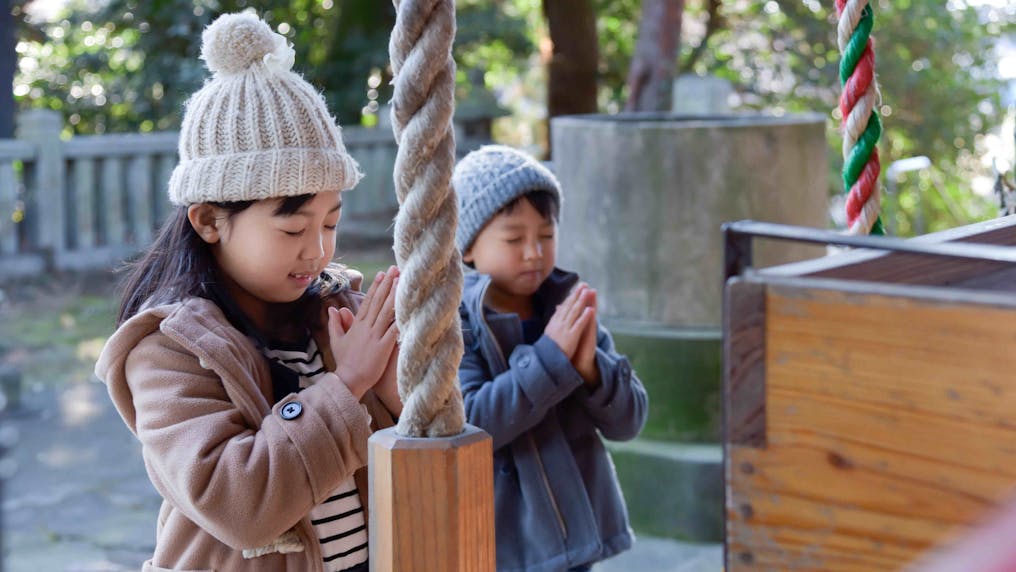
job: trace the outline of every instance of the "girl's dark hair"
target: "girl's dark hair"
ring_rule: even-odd
[[[199,236],[190,223],[187,206],[178,206],[170,213],[153,243],[143,255],[125,268],[120,309],[117,318],[117,326],[128,320],[144,307],[177,302],[193,296],[215,300],[214,288],[219,281],[217,267],[210,245]],[[345,282],[337,274],[341,267],[332,266],[316,280],[301,299],[291,303],[277,305],[286,307],[286,312],[270,312],[269,316],[289,313],[287,321],[296,322],[298,317],[305,317],[313,328],[320,324],[320,296],[335,290]],[[283,198],[274,211],[275,215],[292,215],[315,195],[307,194]],[[225,210],[229,218],[249,208],[255,201],[209,203]],[[222,295],[221,287],[217,294]]]
[[[552,221],[556,223],[559,219],[559,206],[552,193],[542,190],[534,190],[522,195],[505,205],[497,214],[504,213],[510,215],[522,199],[530,203],[539,214],[546,220]]]

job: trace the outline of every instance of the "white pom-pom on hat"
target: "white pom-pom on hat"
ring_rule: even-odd
[[[223,14],[210,24],[202,34],[202,58],[211,72],[218,74],[233,74],[241,72],[250,67],[253,63],[263,61],[264,57],[276,50],[276,33],[262,20],[252,13]]]

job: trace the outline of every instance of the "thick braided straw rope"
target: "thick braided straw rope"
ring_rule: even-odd
[[[849,234],[884,234],[879,216],[880,206],[879,172],[880,164],[877,146],[882,127],[875,107],[879,99],[878,88],[874,73],[875,55],[870,35],[873,24],[873,14],[868,0],[835,0],[839,17],[837,29],[838,43],[841,52],[840,79],[843,88],[840,100],[840,109],[842,118],[844,167],[843,172],[844,185],[848,194],[846,207]]]
[[[392,106],[393,131],[399,146],[395,164],[395,187],[400,206],[394,228],[394,248],[401,275],[396,301],[396,314],[401,337],[401,349],[398,362],[399,393],[405,406],[396,430],[401,435],[415,437],[439,437],[460,433],[464,425],[464,409],[456,377],[463,350],[458,310],[463,281],[459,252],[455,245],[457,203],[450,184],[455,158],[453,123],[455,65],[450,51],[455,33],[455,10],[453,0],[395,0],[397,16],[389,47],[395,87]]]

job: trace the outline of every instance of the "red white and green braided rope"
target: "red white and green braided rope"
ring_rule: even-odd
[[[880,218],[880,191],[879,184],[880,164],[877,144],[881,135],[882,126],[876,108],[879,98],[878,88],[874,73],[875,59],[873,44],[870,36],[873,24],[873,13],[868,0],[835,0],[839,18],[837,32],[839,49],[841,53],[840,76],[842,91],[839,105],[842,118],[844,167],[843,172],[844,187],[847,191],[846,213],[849,234],[884,234]]]

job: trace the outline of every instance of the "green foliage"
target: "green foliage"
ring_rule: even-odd
[[[62,19],[44,26],[48,42],[22,42],[22,71],[20,95],[24,106],[43,106],[63,111],[75,133],[89,133],[178,128],[185,100],[209,75],[199,58],[201,30],[221,13],[252,9],[262,15],[275,29],[289,38],[297,51],[297,69],[324,92],[344,123],[359,122],[361,108],[367,101],[367,80],[372,68],[386,65],[387,30],[394,18],[390,4],[368,0],[345,1],[341,10],[330,1],[294,0],[281,9],[278,2],[235,0],[186,1],[182,0],[109,0],[98,5],[82,0],[69,3]],[[26,56],[45,63],[34,68],[23,65]]]
[[[208,76],[198,57],[201,29],[219,13],[254,8],[291,40],[297,51],[297,70],[322,91],[342,124],[375,123],[377,105],[390,99],[387,42],[395,17],[391,3],[383,0],[72,0],[56,22],[20,26],[20,70],[15,93],[21,107],[47,107],[62,111],[76,133],[170,129],[178,126],[184,101]],[[904,174],[898,183],[899,194],[885,198],[887,225],[898,234],[931,231],[994,215],[992,196],[972,192],[974,177],[988,175],[981,161],[985,136],[998,130],[1002,113],[994,47],[1003,36],[1016,33],[1016,3],[981,2],[975,7],[962,0],[874,0],[877,64],[884,129],[880,147],[884,171],[893,160],[921,154],[931,158],[933,167],[925,172]],[[816,0],[726,0],[720,3],[720,23],[703,46],[710,0],[686,0],[681,60],[695,60],[689,72],[718,75],[733,82],[737,93],[735,109],[783,113],[811,111],[828,115],[831,166],[829,193],[842,193],[838,106],[839,90],[835,3]],[[461,102],[478,83],[497,92],[501,103],[512,108],[511,128],[537,133],[545,113],[543,60],[550,44],[539,1],[531,0],[459,0],[455,53]],[[600,46],[600,106],[606,112],[618,111],[626,101],[626,77],[637,38],[640,0],[596,0]],[[514,143],[540,141],[537,136],[513,138]]]
[[[1001,38],[1016,33],[1016,4],[997,2],[969,5],[963,0],[873,0],[877,74],[882,96],[883,132],[880,149],[884,173],[893,160],[923,154],[933,161],[928,172],[904,174],[896,186],[899,194],[883,198],[890,231],[904,235],[933,231],[995,216],[994,199],[981,188],[974,192],[973,181],[991,174],[978,159],[986,152],[981,143],[987,133],[998,133],[1004,111],[998,98],[1004,83],[998,78],[995,48]],[[694,56],[694,64],[681,72],[715,75],[731,81],[737,92],[734,110],[774,113],[816,112],[828,115],[831,171],[828,178],[830,194],[842,193],[838,101],[840,92],[835,3],[816,0],[725,0],[720,3],[719,24],[703,48],[709,0],[686,0],[682,32],[682,64]],[[596,0],[601,54],[601,108],[609,113],[622,108],[627,97],[626,76],[637,38],[640,0]]]
[[[985,151],[976,144],[987,132],[998,129],[1004,112],[999,100],[1003,85],[998,77],[995,47],[1001,37],[1016,32],[1016,6],[969,6],[961,1],[917,0],[873,1],[877,77],[880,85],[884,129],[880,149],[884,174],[892,160],[924,154],[933,161],[928,173],[911,173],[898,182],[899,195],[884,198],[890,230],[903,235],[946,228],[993,216],[992,197],[972,192],[972,179],[983,174],[974,158]],[[779,113],[813,111],[830,114],[831,193],[844,192],[836,174],[842,167],[841,139],[838,135],[839,61],[834,3],[811,0],[741,0],[723,3],[724,27],[713,36],[693,72],[714,74],[732,81],[738,91],[741,107]],[[687,54],[697,42],[694,37],[685,38],[683,50]]]
[[[199,57],[201,30],[219,14],[251,9],[264,17],[275,30],[288,37],[296,50],[296,69],[322,92],[342,125],[355,125],[378,110],[379,103],[389,100],[388,39],[396,17],[392,3],[375,0],[294,0],[284,3],[267,0],[108,0],[98,3],[88,0],[73,0],[55,22],[23,27],[19,47],[21,67],[16,94],[21,107],[46,107],[64,112],[73,133],[174,129],[179,126],[184,103],[209,75]],[[459,2],[459,30],[455,50],[456,60],[503,75],[513,64],[533,50],[527,25],[513,4],[464,0]],[[461,84],[469,89],[463,73]]]
[[[640,2],[636,0],[595,0],[598,16],[597,25],[600,49],[600,99],[601,107],[608,111],[616,111],[622,109],[627,98],[626,80],[638,35],[638,26],[640,13]]]
[[[516,78],[527,56],[533,51],[534,43],[526,13],[518,8],[517,3],[493,2],[482,0],[458,0],[457,5],[457,32],[455,41],[454,54],[457,65],[457,99],[460,109],[476,88],[503,85]]]

